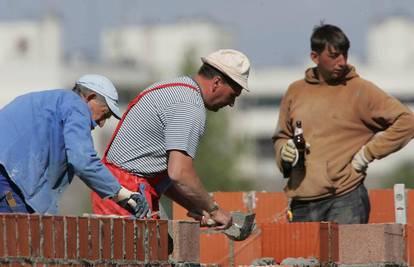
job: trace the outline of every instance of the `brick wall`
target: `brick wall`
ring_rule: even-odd
[[[361,264],[365,266],[381,266],[389,263],[404,264],[414,267],[414,203],[414,190],[407,190],[407,227],[395,224],[393,189],[369,190],[371,205],[370,221],[368,225],[339,226],[335,224],[313,223],[287,223],[286,214],[287,200],[283,192],[218,192],[211,194],[220,206],[227,210],[250,212],[256,213],[257,228],[251,236],[243,241],[237,242],[230,240],[223,234],[206,229],[200,229],[200,262],[225,266],[249,265],[255,259],[266,257],[273,257],[277,263],[288,257],[315,258],[322,263],[335,262],[343,265],[352,264]],[[185,209],[174,203],[173,208],[173,218],[177,220],[187,220]],[[352,256],[358,251],[363,251],[365,256],[361,258]],[[365,257],[369,260],[370,264],[359,262]]]
[[[129,266],[170,266],[168,259],[168,220],[136,220],[121,218],[95,217],[47,216],[17,214],[0,214],[0,266],[64,266],[68,265],[81,266],[89,265],[104,266],[122,265]]]

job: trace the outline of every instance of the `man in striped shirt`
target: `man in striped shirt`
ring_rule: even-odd
[[[158,209],[158,203],[160,196],[164,194],[181,205],[204,222],[213,221],[217,229],[227,229],[232,223],[230,214],[218,206],[208,193],[202,184],[193,166],[193,162],[199,141],[203,134],[206,120],[206,109],[216,111],[226,106],[233,106],[235,100],[241,93],[243,89],[248,90],[247,83],[250,67],[249,59],[239,51],[228,49],[222,49],[202,58],[203,64],[194,78],[184,76],[170,80],[153,84],[141,93],[130,103],[107,148],[103,160],[106,165],[119,180],[122,185],[131,190],[139,190],[145,194],[154,214]],[[93,193],[92,198],[94,212],[100,214],[115,214],[126,215],[127,211],[115,205],[109,200],[103,200]]]

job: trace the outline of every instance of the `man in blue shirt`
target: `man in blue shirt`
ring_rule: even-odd
[[[146,216],[148,212],[148,205],[144,197],[139,193],[132,192],[122,187],[117,180],[101,162],[94,148],[91,132],[97,125],[103,127],[106,120],[113,115],[119,119],[118,96],[116,89],[110,80],[100,75],[89,74],[81,77],[76,83],[72,91],[61,89],[29,93],[18,97],[0,110],[0,212],[17,212],[49,214],[56,214],[58,210],[58,200],[65,189],[76,175],[102,198],[111,198],[132,212],[135,216],[140,217]]]

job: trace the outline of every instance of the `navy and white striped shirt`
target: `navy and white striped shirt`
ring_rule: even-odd
[[[154,84],[147,88],[143,93],[147,92],[131,109],[126,116],[108,151],[107,156],[108,161],[117,165],[123,169],[140,176],[149,177],[156,173],[167,170],[167,151],[172,150],[179,150],[184,151],[193,158],[195,157],[198,144],[200,139],[204,132],[206,119],[206,110],[201,93],[200,88],[194,80],[189,77],[180,77],[175,79]],[[184,83],[196,88],[196,90],[183,86],[175,86],[152,90],[156,87],[172,83]]]

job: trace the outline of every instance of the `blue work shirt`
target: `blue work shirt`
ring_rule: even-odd
[[[0,162],[12,180],[20,189],[27,203],[38,213],[56,214],[58,210],[58,201],[66,186],[70,184],[75,174],[81,178],[90,188],[98,193],[100,197],[113,197],[121,187],[117,180],[101,162],[94,148],[91,131],[96,125],[88,106],[79,95],[69,90],[58,89],[54,90],[30,93],[18,97],[0,110]]]

